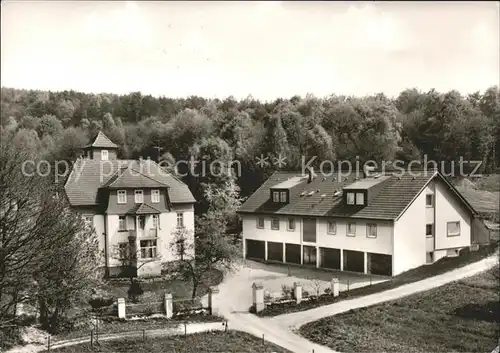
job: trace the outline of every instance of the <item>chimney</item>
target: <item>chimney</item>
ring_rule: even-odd
[[[307,170],[308,178],[307,183],[311,183],[314,179],[315,175],[313,167],[307,167],[306,172]]]

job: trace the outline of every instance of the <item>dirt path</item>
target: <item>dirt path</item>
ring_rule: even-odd
[[[281,315],[271,318],[261,318],[248,313],[248,297],[251,292],[250,286],[259,273],[253,274],[243,271],[229,275],[220,287],[220,294],[216,302],[220,309],[220,313],[228,319],[230,328],[246,332],[265,339],[292,351],[299,353],[308,352],[321,353],[334,352],[326,347],[314,344],[293,332],[299,327],[306,323],[354,309],[373,305],[411,295],[420,292],[429,290],[482,272],[494,266],[498,260],[498,253],[487,258],[454,270],[432,277],[385,291],[312,309],[305,311]]]
[[[189,334],[200,332],[213,331],[223,331],[226,327],[220,322],[212,322],[210,323],[195,323],[187,324],[185,329],[184,324],[181,324],[163,329],[155,329],[145,330],[146,337],[165,336],[182,335],[186,333]],[[99,334],[99,341],[113,340],[123,338],[131,338],[136,337],[142,339],[143,334],[142,331],[134,331],[130,332],[105,334]],[[78,338],[59,341],[51,344],[51,350],[53,349],[81,344],[90,342],[90,337]],[[27,346],[17,347],[5,352],[8,353],[35,353],[44,351],[48,347],[39,345],[25,345]]]

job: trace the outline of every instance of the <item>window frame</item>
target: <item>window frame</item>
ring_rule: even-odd
[[[177,212],[176,215],[176,224],[177,228],[183,228],[185,227],[184,222],[184,213],[182,212]],[[180,223],[179,221],[180,219]]]
[[[128,231],[127,223],[127,219],[126,215],[119,215],[118,218],[118,231],[120,232],[124,232]],[[122,224],[121,220],[123,219],[123,227],[121,226]]]
[[[160,203],[160,190],[158,189],[152,189],[151,192],[151,202],[154,203]]]
[[[120,204],[126,204],[127,202],[127,190],[117,190],[117,203]],[[123,196],[124,200],[120,201],[120,196]]]
[[[260,229],[264,229],[265,227],[265,218],[261,216],[257,216],[259,217],[256,217],[256,228]],[[260,221],[262,221],[262,225],[260,225]]]
[[[287,230],[292,232],[296,230],[296,219],[293,217],[289,217],[287,220]],[[293,221],[293,227],[290,227],[290,221]]]
[[[327,234],[336,235],[337,227],[337,222],[332,220],[328,220],[327,223]],[[330,226],[331,225],[333,225],[333,232]]]
[[[460,236],[461,232],[461,230],[460,221],[450,221],[452,222],[447,222],[447,229],[446,227],[447,233],[447,237],[455,237]],[[450,224],[452,224],[454,223],[458,224],[457,229],[458,227],[458,232],[456,233],[451,233],[449,232],[449,228]]]
[[[102,149],[101,152],[101,160],[109,160],[109,151],[105,149]]]
[[[153,214],[152,217],[152,221],[153,227],[150,229],[159,229],[159,215],[155,214]]]
[[[365,196],[363,192],[356,192],[355,195],[355,204],[358,205],[365,205],[365,199],[364,195]],[[360,194],[362,198],[361,202],[362,201],[361,203],[358,202],[359,198],[357,197],[360,196]]]
[[[369,238],[377,238],[377,232],[378,232],[377,228],[378,228],[376,223],[367,223],[366,226],[366,237]],[[373,229],[375,230],[374,235],[371,235],[369,230],[371,229]]]
[[[426,224],[426,238],[433,238],[434,236],[434,224],[432,223],[428,224]],[[428,227],[430,226],[430,231],[431,231],[429,235],[428,231]]]
[[[346,201],[347,205],[355,205],[355,192],[347,192],[346,195]],[[352,202],[350,202],[350,196],[352,196]]]
[[[346,229],[346,235],[350,237],[355,237],[356,233],[356,222],[347,222]],[[352,225],[354,226],[354,232],[350,233],[349,232],[349,226]]]
[[[281,203],[285,203],[288,202],[287,199],[287,192],[285,191],[280,191],[280,201]]]
[[[142,259],[153,259],[157,258],[157,239],[142,239],[139,244],[140,250],[140,254]],[[155,245],[151,245],[143,246],[143,242],[151,242]],[[150,256],[144,256],[146,255],[152,255]],[[145,252],[150,252],[151,253],[147,253]]]
[[[135,190],[134,191],[134,202],[137,203],[144,203],[144,191],[141,189],[137,189]],[[138,201],[138,195],[140,195],[140,201]]]
[[[272,192],[273,196],[273,202],[275,203],[279,203],[280,201],[280,192],[278,191],[274,191]]]
[[[430,208],[434,207],[434,194],[426,194],[426,207]],[[429,205],[428,200],[430,196],[431,203]]]
[[[271,229],[274,230],[279,230],[280,228],[280,221],[279,217],[272,217],[271,220]],[[277,221],[277,227],[275,227],[274,222]]]

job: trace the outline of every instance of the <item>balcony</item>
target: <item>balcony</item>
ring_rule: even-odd
[[[158,232],[156,228],[152,228],[154,229],[150,229],[144,232],[144,236],[150,237],[152,238],[156,238],[158,234]]]

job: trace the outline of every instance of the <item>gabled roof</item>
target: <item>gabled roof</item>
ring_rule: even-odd
[[[163,188],[168,187],[168,185],[152,178],[140,171],[135,168],[129,167],[119,169],[114,176],[111,177],[107,183],[101,187],[108,188],[114,188],[112,189],[121,188]]]
[[[161,211],[152,206],[146,203],[141,203],[136,205],[128,211],[127,210],[126,214],[136,214],[138,215],[143,214],[157,214],[161,213]]]
[[[91,148],[102,148],[113,149],[117,149],[120,147],[119,146],[112,142],[105,134],[100,131],[96,137],[93,142],[83,147],[84,149]]]
[[[169,186],[168,193],[171,203],[192,203],[196,202],[192,194],[186,184],[173,175],[162,168],[156,163],[148,159],[141,162],[137,160],[108,160],[104,161],[91,159],[79,159],[74,165],[65,185],[66,194],[71,205],[76,206],[92,206],[98,204],[98,190],[103,187],[118,180],[119,176],[117,172],[121,169],[122,171],[129,168],[133,170],[140,170],[142,174],[160,183],[165,187]]]
[[[406,173],[398,177],[390,175],[380,190],[373,198],[367,206],[346,205],[340,191],[346,186],[357,182],[356,175],[352,174],[339,180],[336,174],[324,177],[319,174],[310,184],[305,181],[291,191],[290,202],[286,204],[276,204],[271,201],[269,195],[269,189],[289,178],[301,176],[301,173],[283,172],[275,172],[241,207],[238,213],[255,213],[323,217],[338,217],[366,219],[396,220],[422,191],[432,179],[438,176],[446,183],[448,182],[437,172],[425,172]],[[473,209],[452,186],[454,192],[470,211],[474,213]]]

